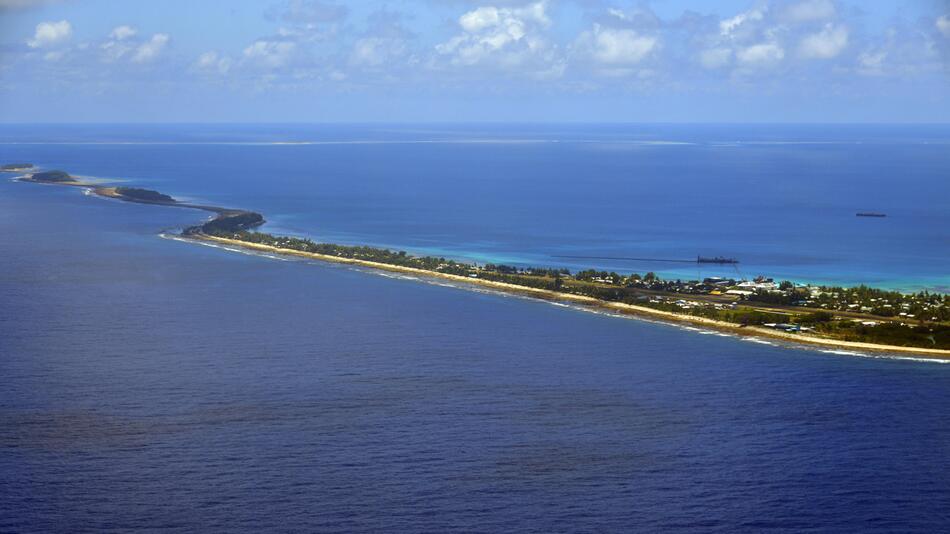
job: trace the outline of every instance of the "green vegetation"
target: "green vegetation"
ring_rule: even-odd
[[[798,322],[802,324],[811,325],[815,325],[832,321],[834,318],[834,314],[823,311],[818,311],[799,316],[798,317]]]
[[[202,225],[188,228],[184,232],[187,236],[202,233],[213,235],[229,234],[237,232],[241,232],[260,225],[265,222],[263,216],[254,212],[240,211],[226,212],[220,213],[217,217]]]
[[[215,212],[217,216],[206,223],[185,229],[184,235],[220,237],[284,249],[411,268],[550,291],[556,293],[589,297],[602,301],[629,304],[677,314],[712,319],[740,326],[759,326],[790,333],[809,332],[831,339],[910,347],[950,349],[950,295],[925,292],[909,294],[861,286],[853,287],[804,286],[785,281],[778,283],[761,276],[751,281],[716,278],[697,280],[663,280],[653,272],[626,275],[590,269],[573,274],[566,269],[524,267],[496,264],[477,265],[439,257],[414,256],[402,251],[314,242],[308,239],[274,235],[250,230],[264,223],[263,215],[254,212],[180,203],[170,196],[152,190],[128,187],[98,188],[100,193],[129,201],[181,206]],[[31,181],[77,185],[81,184],[66,172],[55,170],[31,174]],[[33,165],[18,163],[3,165],[1,171]]]
[[[915,326],[902,323],[889,322],[869,325],[854,321],[835,321],[819,325],[815,331],[830,337],[850,341],[876,343],[912,347],[921,347],[945,349],[950,349],[950,326],[938,324],[920,325]]]
[[[823,286],[816,288],[807,288],[805,299],[801,305],[832,310],[861,312],[881,317],[943,322],[950,321],[950,296],[927,292],[908,294],[892,291],[877,289],[862,285],[849,288]]]
[[[146,202],[165,203],[172,203],[176,202],[174,198],[156,191],[152,190],[138,188],[124,187],[116,187],[115,192],[119,195],[131,200]]]
[[[741,326],[762,326],[788,332],[806,331],[835,339],[904,346],[950,349],[950,325],[932,321],[915,325],[902,322],[867,321],[822,310],[798,311],[805,291],[810,293],[817,288],[800,288],[789,282],[776,285],[763,279],[756,281],[760,288],[742,295],[710,297],[722,293],[718,290],[737,285],[735,281],[724,281],[726,286],[694,281],[663,281],[654,273],[624,276],[614,272],[586,270],[573,275],[567,269],[527,268],[494,264],[480,266],[439,257],[418,257],[403,252],[364,246],[349,246],[314,242],[308,239],[273,235],[234,227],[223,217],[202,226],[189,229],[188,233],[209,235],[291,250],[380,263],[499,282],[574,295],[586,296],[608,302],[621,302],[674,313],[718,320]],[[946,317],[950,296],[930,294],[906,295],[863,287],[856,288],[820,288],[817,293],[828,291],[870,299],[880,299],[883,294],[899,308],[910,309],[930,303],[926,309],[937,316]],[[762,305],[769,305],[777,294],[790,304],[762,310]]]
[[[63,183],[76,182],[75,178],[63,171],[57,170],[52,170],[43,172],[33,173],[30,177],[31,180],[39,182],[56,183]]]

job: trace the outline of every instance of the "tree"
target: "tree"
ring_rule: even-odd
[[[817,311],[812,313],[804,315],[799,317],[799,321],[802,323],[811,324],[823,323],[832,321],[834,317],[832,313],[824,311]]]

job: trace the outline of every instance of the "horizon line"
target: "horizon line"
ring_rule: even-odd
[[[554,121],[513,121],[491,120],[470,120],[372,121],[36,121],[32,122],[20,121],[0,121],[0,126],[55,125],[737,125],[763,125],[866,126],[950,126],[950,121],[830,121],[826,122],[804,121],[619,121],[584,121],[576,120]]]

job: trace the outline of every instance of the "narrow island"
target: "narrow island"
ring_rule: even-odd
[[[29,175],[21,180],[25,181],[30,181],[42,183],[59,183],[63,184],[76,183],[80,183],[73,177],[64,171],[54,170],[49,171],[37,172]]]
[[[62,170],[41,171],[19,177],[19,181],[26,182],[65,185],[81,187],[99,196],[130,202],[204,210],[217,214],[211,220],[199,226],[186,229],[183,235],[195,237],[206,231],[210,232],[243,231],[265,223],[263,216],[257,213],[244,210],[181,202],[168,195],[152,190],[132,187],[114,186],[104,186],[82,181]],[[34,168],[30,164],[27,169]],[[0,173],[5,171],[0,167]]]
[[[420,256],[375,247],[317,243],[307,239],[269,234],[252,230],[265,222],[263,216],[251,211],[180,202],[163,193],[141,188],[101,186],[83,182],[63,171],[43,171],[21,176],[19,181],[84,187],[103,197],[131,202],[205,210],[216,214],[210,221],[183,229],[181,236],[191,240],[231,245],[252,250],[438,278],[487,287],[504,292],[553,301],[567,302],[612,312],[704,327],[744,336],[768,338],[835,349],[847,349],[950,359],[950,295],[927,292],[909,294],[868,287],[840,287],[805,285],[759,277],[751,281],[726,278],[707,278],[703,280],[662,280],[653,273],[627,275],[590,269],[573,273],[566,269],[519,267],[504,265],[466,263],[440,257]],[[11,164],[15,169],[0,168],[0,173],[34,169],[31,164]]]
[[[34,164],[28,163],[11,163],[0,166],[0,172],[20,172],[32,169]]]

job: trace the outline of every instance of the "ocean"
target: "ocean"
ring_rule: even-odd
[[[60,126],[6,126],[0,129],[0,159],[25,160],[87,176],[126,180],[180,197],[260,211],[271,223],[264,230],[310,236],[318,240],[375,245],[475,261],[640,272],[654,271],[667,278],[762,275],[795,281],[834,284],[868,284],[907,291],[950,289],[950,126],[425,126]],[[564,259],[557,256],[694,259],[699,255],[732,257],[740,260],[739,269],[660,262]],[[855,217],[862,210],[887,213],[885,220]]]
[[[950,364],[800,348],[589,312],[532,300],[335,265],[241,253],[159,237],[208,216],[199,211],[129,204],[85,195],[77,188],[18,183],[3,175],[0,195],[0,531],[257,530],[298,531],[513,531],[932,532],[950,529]],[[700,254],[737,257],[742,276],[946,291],[950,284],[950,126],[407,125],[7,125],[0,127],[0,162],[27,161],[79,175],[153,188],[183,199],[261,211],[269,221],[264,230],[335,242],[364,243],[475,261],[655,272],[671,278],[738,274],[732,267],[557,258],[564,255],[688,259]],[[885,211],[884,219],[856,218],[856,211]]]

